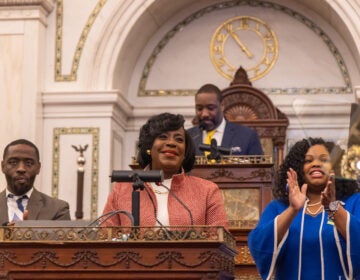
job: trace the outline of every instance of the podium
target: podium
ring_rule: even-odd
[[[265,155],[260,156],[224,156],[220,162],[209,162],[202,156],[197,156],[195,165],[190,174],[196,176],[215,182],[218,185],[222,193],[225,209],[230,225],[230,233],[235,237],[238,254],[235,259],[235,273],[236,279],[261,279],[247,245],[247,240],[249,232],[256,226],[262,212],[266,206],[272,199],[272,189],[274,182],[274,164],[271,156]]]
[[[234,257],[237,253],[234,237],[221,227],[208,227],[154,228],[134,227],[130,228],[120,227],[109,228],[69,227],[1,227],[0,232],[0,279],[161,279],[234,279]]]

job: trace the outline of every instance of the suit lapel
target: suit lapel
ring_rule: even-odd
[[[199,127],[195,127],[197,128],[193,130],[192,136],[195,140],[196,138],[196,142],[202,143],[203,136],[203,132]]]
[[[8,211],[6,195],[5,190],[0,193],[0,221],[3,221],[0,225],[4,222],[7,222],[9,218],[8,217]]]
[[[199,146],[203,141],[203,135],[202,130],[198,127],[195,128],[190,130],[189,131],[191,136],[193,140],[193,142],[195,146],[196,154],[199,155],[203,154],[203,152],[199,150]]]
[[[35,220],[38,218],[40,211],[43,206],[43,201],[42,197],[38,191],[34,188],[32,193],[28,202],[27,209],[29,211],[28,214],[28,219],[31,220]]]
[[[221,146],[226,147],[231,147],[232,145],[232,140],[234,136],[234,130],[231,126],[227,120],[226,122],[225,128],[224,132],[223,137],[221,144]]]

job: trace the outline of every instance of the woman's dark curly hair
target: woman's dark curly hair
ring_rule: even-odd
[[[162,113],[152,117],[144,124],[140,130],[138,147],[139,151],[138,150],[137,160],[141,168],[144,168],[152,162],[151,155],[147,154],[147,150],[151,150],[153,144],[156,137],[165,132],[177,130],[184,127],[185,120],[183,116],[179,114],[177,115],[169,113]],[[187,172],[191,171],[193,167],[195,160],[195,147],[192,138],[189,133],[185,129],[185,151],[184,160],[182,164],[183,169]]]
[[[300,187],[304,184],[304,180],[303,167],[305,159],[305,156],[309,148],[314,145],[324,145],[328,150],[331,155],[331,146],[329,142],[325,142],[322,138],[306,138],[308,139],[303,139],[294,144],[285,158],[277,173],[276,179],[275,186],[273,190],[273,196],[278,199],[286,203],[289,203],[288,198],[288,193],[286,189],[287,179],[287,171],[291,168],[296,171],[298,179],[298,183]],[[356,180],[340,178],[335,178],[336,194],[337,199],[340,199],[359,191],[359,187]]]

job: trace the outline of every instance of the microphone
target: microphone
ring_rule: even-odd
[[[130,171],[124,170],[113,170],[111,177],[111,182],[134,182],[137,178],[138,177],[141,181],[146,182],[162,182],[164,179],[164,175],[162,170],[157,170],[143,171],[139,170],[135,171],[131,170]]]
[[[134,219],[134,225],[139,227],[140,217],[140,193],[136,189],[144,190],[144,182],[160,182],[164,180],[164,175],[162,170],[157,170],[143,171],[139,170],[133,171],[134,170],[128,171],[119,171],[113,170],[111,177],[111,182],[133,182],[132,203],[132,215]]]
[[[195,141],[197,139],[202,137],[202,131],[206,130],[206,124],[204,122],[200,122],[200,124],[198,126],[200,130],[200,133],[199,131],[195,131],[197,132],[196,135],[192,135],[193,140]]]
[[[124,214],[128,217],[131,222],[131,226],[134,226],[134,218],[132,214],[127,211],[123,210],[115,210],[113,211],[107,212],[103,214],[87,225],[87,227],[90,227],[94,225],[97,227],[101,226],[104,223],[109,219],[115,215],[118,214]],[[105,216],[105,219],[101,221],[102,217],[103,219]]]
[[[229,148],[221,146],[215,146],[215,143],[213,143],[213,140],[216,141],[215,139],[212,139],[212,145],[204,144],[203,143],[199,144],[199,149],[202,151],[211,151],[211,149],[216,147],[217,151],[224,155],[228,155],[232,154],[234,148],[235,149],[239,149],[239,147]]]
[[[205,122],[203,121],[201,121],[199,125],[199,128],[202,130],[206,130],[207,126]]]

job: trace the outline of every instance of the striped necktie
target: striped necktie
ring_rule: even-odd
[[[23,203],[22,203],[24,199],[28,199],[27,195],[22,195],[24,196],[19,197],[16,201],[18,208],[21,212],[24,212],[24,208]],[[9,194],[8,196],[9,198],[13,198],[14,200],[15,196],[13,194]]]

